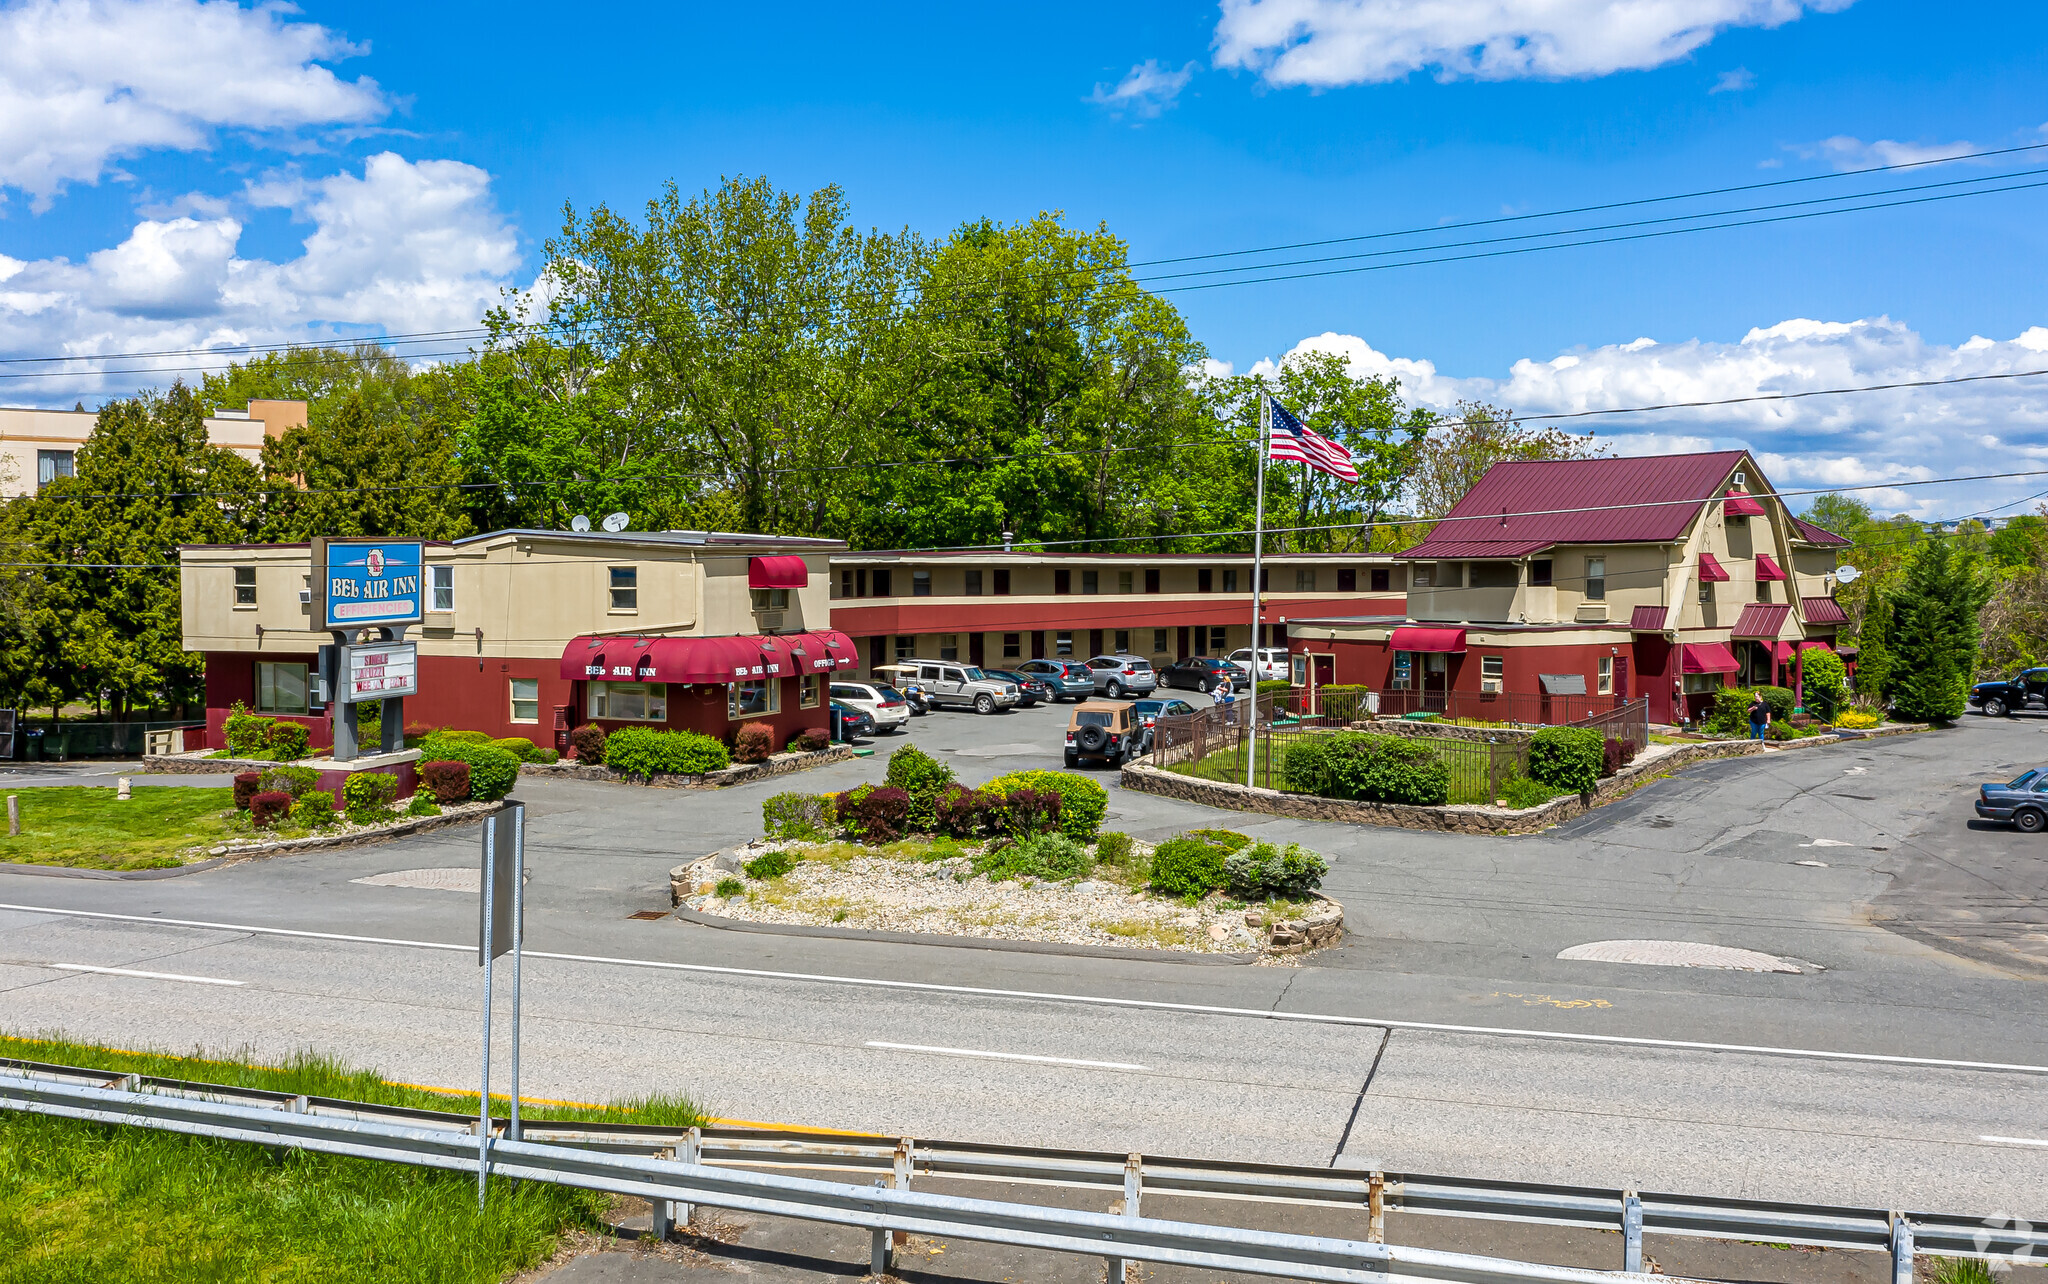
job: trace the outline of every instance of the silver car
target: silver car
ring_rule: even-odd
[[[920,684],[934,707],[966,707],[983,714],[1016,707],[1021,693],[1015,682],[991,677],[977,667],[946,661],[918,660]]]
[[[1158,687],[1158,678],[1148,659],[1128,654],[1108,654],[1095,657],[1088,661],[1098,693],[1112,699],[1122,698],[1126,694],[1147,695]]]

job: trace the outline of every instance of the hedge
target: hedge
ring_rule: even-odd
[[[1152,854],[1150,885],[1155,890],[1178,896],[1202,896],[1225,885],[1226,849],[1220,845],[1184,834],[1159,845]]]
[[[294,761],[308,756],[310,740],[308,729],[301,723],[281,720],[273,723],[265,733],[264,744],[271,757],[280,762]]]
[[[604,763],[625,775],[646,779],[659,774],[692,775],[725,768],[731,764],[731,755],[723,744],[714,738],[690,731],[661,731],[639,727],[625,727],[610,733],[604,745]]]
[[[1578,793],[1588,793],[1595,788],[1602,773],[1604,758],[1604,739],[1600,732],[1589,728],[1551,727],[1537,732],[1530,740],[1528,772],[1530,778],[1554,789]]]
[[[511,791],[517,781],[520,760],[510,752],[490,746],[436,735],[429,738],[421,747],[421,761],[466,763],[469,768],[470,798],[487,801],[502,798]]]
[[[1083,843],[1093,842],[1106,816],[1108,794],[1103,786],[1088,777],[1073,773],[1045,770],[1032,770],[1006,774],[988,782],[982,789],[1006,795],[1014,789],[1023,788],[1056,792],[1061,798],[1060,829],[1069,837]]]
[[[1306,737],[1289,745],[1282,761],[1282,789],[1327,797],[1427,806],[1443,805],[1449,800],[1450,766],[1427,742],[1366,732],[1337,732]]]
[[[379,772],[357,772],[346,777],[342,792],[342,800],[351,820],[360,820],[383,816],[397,797],[398,780],[395,776]]]
[[[308,790],[299,796],[290,808],[290,817],[294,823],[306,828],[320,828],[333,824],[336,818],[333,794],[322,790]]]
[[[282,765],[266,769],[260,773],[259,791],[280,791],[291,795],[295,800],[301,797],[318,782],[320,773],[312,768]]]
[[[1790,719],[1795,703],[1793,694],[1789,688],[1773,686],[1718,688],[1712,706],[1704,721],[1706,728],[1721,734],[1747,730],[1747,708],[1756,694],[1762,694],[1773,722]]]

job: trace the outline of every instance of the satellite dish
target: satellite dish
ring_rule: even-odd
[[[578,532],[588,532],[591,527],[590,521],[586,515],[578,514],[572,518],[570,525],[572,530]]]
[[[615,512],[605,517],[602,522],[603,529],[608,532],[617,533],[625,530],[629,523],[629,515],[624,512]]]
[[[1862,573],[1853,566],[1844,565],[1836,569],[1836,578],[1838,582],[1844,584],[1853,583]]]

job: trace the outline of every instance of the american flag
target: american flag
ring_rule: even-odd
[[[1307,428],[1277,400],[1271,401],[1272,428],[1268,453],[1269,459],[1300,462],[1349,482],[1357,482],[1359,478],[1352,455],[1346,447]]]

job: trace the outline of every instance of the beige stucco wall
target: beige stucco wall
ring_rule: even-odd
[[[0,499],[35,493],[37,480],[37,454],[39,450],[77,451],[88,440],[97,418],[97,412],[0,407]],[[207,418],[208,441],[257,463],[264,440],[306,423],[307,405],[301,401],[255,400],[245,412],[228,412]]]

